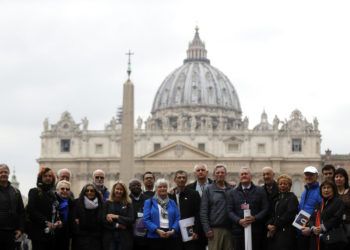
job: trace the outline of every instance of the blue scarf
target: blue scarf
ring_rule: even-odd
[[[62,199],[60,203],[59,204],[59,211],[61,218],[63,222],[67,222],[68,218],[68,199]]]

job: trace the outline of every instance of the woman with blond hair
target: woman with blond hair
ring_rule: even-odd
[[[291,250],[295,249],[296,232],[292,224],[295,217],[298,212],[298,200],[294,193],[290,192],[292,184],[292,180],[290,176],[284,174],[278,177],[277,181],[279,192],[278,196],[274,203],[272,214],[267,223],[267,227],[268,231],[267,236],[269,239],[269,249],[274,250]]]
[[[134,221],[134,215],[130,197],[129,198],[128,190],[123,182],[117,181],[113,186],[111,191],[109,200],[105,203],[103,215],[104,232],[103,239],[103,244],[104,250],[132,250],[132,225]]]

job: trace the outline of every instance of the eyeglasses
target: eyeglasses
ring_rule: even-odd
[[[100,176],[95,176],[95,179],[102,179],[102,180],[106,177]]]
[[[89,193],[90,192],[91,193],[95,193],[95,190],[93,189],[86,189],[86,191],[84,192]]]
[[[62,191],[70,191],[70,188],[65,188],[63,187],[59,189]]]

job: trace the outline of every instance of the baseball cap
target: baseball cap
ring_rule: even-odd
[[[318,170],[313,166],[309,166],[304,169],[304,173],[309,173],[318,174]]]

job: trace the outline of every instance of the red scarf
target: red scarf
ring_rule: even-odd
[[[324,200],[322,199],[321,209],[318,209],[316,213],[316,216],[315,227],[320,227],[321,225],[321,214],[324,208]],[[320,239],[319,235],[316,235],[316,249],[319,250],[320,250]]]

